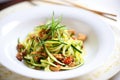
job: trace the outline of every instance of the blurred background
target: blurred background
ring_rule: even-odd
[[[108,6],[109,9],[112,9],[116,7],[119,7],[120,1],[120,0],[91,0],[93,1],[87,0],[68,0],[71,1],[80,2],[82,4],[91,8],[96,9],[96,8],[102,10],[104,10],[104,7]],[[43,0],[0,0],[0,10],[1,10],[9,6],[20,2],[27,1],[45,1]],[[65,1],[63,0],[47,0],[50,1]],[[116,8],[116,11],[120,10],[117,8]],[[118,5],[117,6],[117,4],[118,4]],[[96,5],[97,5],[97,6],[96,7]],[[118,9],[119,10],[117,10],[117,9]]]
[[[0,10],[1,10],[7,7],[20,2],[26,1],[28,0],[0,0]]]

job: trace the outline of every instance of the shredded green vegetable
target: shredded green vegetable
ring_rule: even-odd
[[[30,32],[26,38],[26,39],[21,42],[20,43],[20,39],[18,39],[17,49],[18,53],[16,57],[17,57],[17,59],[21,61],[23,60],[28,67],[41,70],[50,71],[55,71],[68,70],[76,68],[80,66],[84,63],[84,56],[83,58],[84,51],[83,46],[83,42],[82,40],[74,39],[75,34],[71,34],[65,25],[61,24],[61,22],[62,18],[60,17],[57,19],[54,18],[54,14],[53,13],[52,20],[47,22],[46,24],[40,25],[35,28],[33,32]]]

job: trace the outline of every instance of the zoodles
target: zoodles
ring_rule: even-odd
[[[18,54],[17,52],[16,58],[20,61],[22,61],[29,67],[35,69],[49,71],[57,71],[68,70],[76,68],[80,66],[84,63],[84,53],[85,53],[84,49],[83,44],[86,38],[86,35],[82,34],[79,34],[77,38],[75,35],[75,31],[73,30],[69,30],[65,25],[61,24],[61,17],[60,17],[57,19],[54,18],[54,14],[52,17],[52,20],[49,21],[45,24],[37,26],[33,31],[34,32],[30,32],[27,36],[22,42],[18,39],[17,50]]]

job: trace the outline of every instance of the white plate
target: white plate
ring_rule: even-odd
[[[80,9],[72,8],[68,7],[56,6],[40,6],[42,7],[37,7],[28,10],[15,13],[6,17],[2,20],[0,22],[1,25],[0,30],[0,42],[1,46],[0,47],[1,51],[0,52],[0,56],[2,56],[0,59],[1,63],[6,67],[15,72],[21,74],[25,76],[41,79],[65,79],[83,75],[93,70],[102,65],[112,52],[114,45],[114,39],[112,31],[109,27],[108,25],[103,22],[95,15],[87,11]],[[51,18],[53,11],[54,11],[56,17],[63,15],[63,24],[67,24],[65,25],[70,28],[74,28],[77,32],[77,33],[81,32],[87,35],[88,37],[88,38],[85,44],[87,55],[85,58],[85,64],[82,66],[76,69],[67,71],[57,72],[47,72],[35,70],[31,69],[27,67],[22,63],[17,60],[15,56],[16,56],[17,51],[16,50],[17,39],[19,38],[22,40],[24,39],[28,32],[32,31],[33,30],[35,26],[39,25],[41,22],[45,22],[47,19]]]

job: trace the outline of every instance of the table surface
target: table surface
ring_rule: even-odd
[[[82,5],[83,3],[84,5],[94,9],[98,9],[104,11],[111,12],[117,14],[118,14],[118,10],[117,6],[118,8],[117,2],[118,4],[117,0],[115,3],[114,0],[108,0],[104,1],[104,5],[102,2],[97,1],[99,0],[92,0],[96,2],[92,3],[91,1],[91,4],[89,0],[85,0],[88,2],[86,2],[82,0],[78,0],[81,1]],[[4,18],[8,13],[9,11],[9,13],[13,11],[13,10],[16,11],[17,11],[17,7],[19,9],[24,9],[22,8],[26,7],[27,10],[28,6],[25,6],[25,5],[29,5],[25,2],[27,0],[10,0],[12,1],[1,3],[0,4],[0,10],[3,10],[0,15],[0,19]],[[27,78],[20,75],[18,75],[14,73],[13,73],[5,68],[1,65],[0,66],[0,72],[1,72],[3,73],[0,73],[0,77],[1,77],[0,79],[1,80],[1,79],[7,80],[11,79],[10,80],[17,78],[21,78],[17,80],[32,80],[34,79]],[[96,79],[93,77],[103,77],[102,79],[106,78],[102,76],[104,75],[111,77],[108,75],[114,76],[113,75],[112,73],[116,74],[117,72],[116,70],[116,72],[113,70],[109,71],[109,75],[107,72],[104,73],[104,71],[101,71],[101,73],[100,70],[104,70],[106,69],[105,67],[98,70],[99,71],[94,72],[90,75],[86,75],[90,78],[92,74],[93,75],[91,79]],[[110,23],[110,24],[116,35],[116,37],[118,37],[120,33],[118,30],[118,28],[116,24],[116,23],[106,19],[103,19],[104,21]],[[19,4],[19,5],[23,5],[24,6],[19,6],[21,7],[17,6],[16,8],[14,7],[13,6],[10,11],[10,8],[6,9],[4,9],[14,4],[18,3],[20,2],[24,2]],[[117,71],[120,67],[120,65],[116,67],[116,66],[115,67],[115,61],[113,62],[114,66],[108,67],[112,69],[117,69]],[[74,79],[74,80],[78,79],[76,80],[83,79],[89,79],[87,78],[83,78],[86,76],[82,76],[84,77]],[[103,75],[98,76],[96,73],[97,72],[99,72]],[[107,4],[108,7],[107,8],[105,4],[109,1],[109,5]],[[94,6],[97,2],[97,5],[96,7],[92,6],[90,6],[94,4]],[[111,80],[118,80],[119,78],[114,79],[113,77]],[[116,61],[118,57],[118,59],[120,58],[119,57],[113,56],[116,57]],[[102,3],[103,5],[100,7],[99,7]],[[104,65],[107,67],[110,65],[108,63],[108,66]],[[9,78],[6,79],[4,78],[7,77]],[[120,39],[116,39],[119,41]],[[100,3],[99,5],[98,2]],[[119,62],[119,64],[120,62],[119,60]],[[118,63],[117,61],[116,63],[117,63]],[[116,65],[118,65],[118,64],[116,64]],[[5,77],[3,77],[1,76],[3,76]],[[104,7],[106,8],[103,8]],[[119,56],[119,53],[118,54]]]

